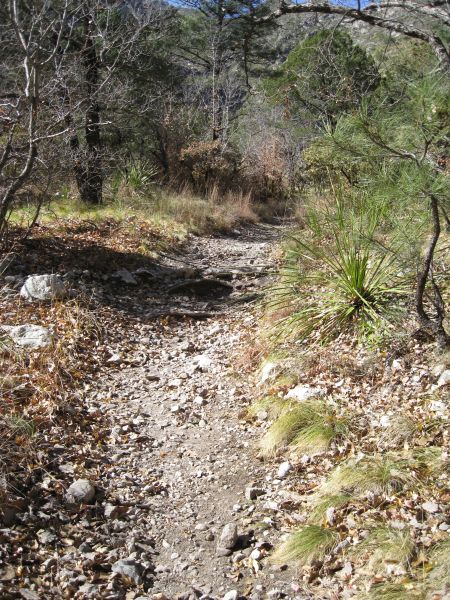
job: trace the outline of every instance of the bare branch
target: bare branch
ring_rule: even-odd
[[[355,9],[333,4],[326,2],[318,4],[288,4],[282,1],[279,8],[268,15],[258,19],[258,23],[263,23],[277,19],[287,14],[305,14],[312,13],[332,15],[339,15],[346,18],[364,22],[372,26],[377,26],[381,28],[401,34],[411,38],[423,41],[429,44],[440,63],[445,70],[450,70],[450,55],[448,50],[440,38],[434,34],[422,30],[415,26],[404,23],[396,18],[385,16],[379,16],[373,13],[373,4],[369,8],[361,9]],[[417,10],[420,11],[420,5],[417,5]]]

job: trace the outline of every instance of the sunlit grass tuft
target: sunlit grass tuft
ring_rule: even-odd
[[[286,446],[297,452],[319,452],[327,449],[332,441],[345,433],[347,429],[347,421],[337,415],[333,408],[323,401],[307,401],[302,403],[295,402],[290,404],[269,429],[261,441],[261,450],[264,455],[272,455],[280,448]]]
[[[328,510],[333,508],[337,509],[346,505],[353,497],[349,494],[337,494],[335,495],[330,495],[320,496],[320,498],[313,503],[312,509],[309,515],[309,522],[314,523],[319,523],[324,521]]]
[[[430,559],[433,566],[426,583],[427,587],[430,591],[436,591],[438,590],[450,582],[450,538],[437,544],[430,553]]]
[[[300,565],[306,565],[314,561],[323,561],[328,553],[329,554],[338,543],[339,537],[337,533],[332,530],[316,525],[307,525],[291,535],[278,549],[274,555],[274,561],[280,563],[285,563],[294,562]]]
[[[277,419],[282,413],[288,409],[292,402],[277,396],[268,395],[257,400],[249,407],[248,411],[249,415],[253,417],[258,415],[259,412],[265,411],[271,419]]]
[[[415,448],[412,453],[412,463],[423,478],[436,476],[445,472],[450,473],[450,460],[447,454],[444,454],[442,447],[434,446],[428,446],[430,447],[419,448]]]
[[[323,496],[337,495],[348,493],[356,497],[367,493],[382,494],[389,494],[400,490],[406,487],[411,487],[417,485],[417,479],[411,471],[409,461],[390,455],[379,457],[366,457],[360,460],[350,459],[336,468],[330,475],[326,482],[322,485],[316,495],[318,503]]]

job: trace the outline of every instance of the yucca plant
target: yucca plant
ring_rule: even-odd
[[[330,553],[336,546],[339,540],[339,536],[335,531],[316,525],[307,525],[291,535],[277,550],[274,555],[274,561],[280,563],[294,562],[300,565],[306,565],[314,561],[323,561],[328,553]]]
[[[269,429],[261,441],[262,454],[271,455],[280,447],[289,446],[296,452],[307,452],[322,451],[328,448],[332,441],[345,434],[348,428],[348,423],[346,419],[337,414],[333,407],[323,401],[313,400],[299,403],[293,402],[288,404],[277,419]]]
[[[278,285],[274,289],[270,305],[275,309],[290,313],[279,321],[278,327],[283,334],[290,333],[301,341],[315,333],[323,342],[338,335],[350,326],[357,325],[361,331],[371,332],[383,323],[393,322],[401,312],[400,298],[406,297],[411,287],[410,278],[399,274],[398,253],[373,242],[378,221],[378,212],[367,209],[367,214],[357,215],[337,201],[334,215],[326,215],[324,231],[329,231],[328,237],[319,234],[321,230],[316,223],[310,234],[292,236]]]
[[[125,181],[135,192],[142,191],[158,173],[158,169],[152,165],[141,160],[137,160],[130,165],[125,172]]]

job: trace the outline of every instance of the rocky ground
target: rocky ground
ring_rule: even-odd
[[[303,598],[310,597],[292,568],[271,564],[267,557],[281,536],[281,511],[291,506],[291,498],[283,496],[283,479],[289,476],[290,464],[262,463],[255,448],[260,429],[247,418],[247,408],[255,394],[255,382],[242,371],[240,355],[256,333],[257,303],[274,270],[274,244],[283,233],[283,226],[258,225],[227,236],[192,238],[182,253],[164,256],[160,261],[131,271],[123,266],[113,273],[74,270],[64,275],[76,292],[91,296],[99,326],[106,332],[97,348],[102,359],[76,392],[83,409],[68,418],[68,422],[98,419],[101,429],[90,428],[90,439],[80,434],[69,450],[55,439],[42,442],[52,447],[53,455],[45,474],[34,482],[34,498],[26,513],[17,501],[0,531],[1,543],[0,588],[2,598],[169,598]],[[21,278],[9,277],[12,295]]]

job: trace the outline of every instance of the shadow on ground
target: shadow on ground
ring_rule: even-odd
[[[131,235],[115,223],[89,224],[79,223],[60,232],[53,228],[37,227],[29,239],[21,240],[17,236],[12,245],[13,249],[11,264],[4,274],[26,276],[32,274],[57,273],[69,275],[75,289],[80,288],[95,298],[95,303],[117,309],[124,315],[141,319],[170,314],[197,312],[219,311],[228,304],[229,297],[245,293],[245,284],[240,283],[238,293],[234,289],[229,272],[240,265],[243,278],[251,279],[259,276],[254,267],[249,263],[247,254],[254,244],[256,249],[249,254],[254,265],[258,260],[257,246],[280,236],[279,227],[259,225],[246,226],[239,231],[202,238],[192,238],[187,245],[175,239],[169,250],[165,247],[157,259],[147,256],[141,245],[146,244],[157,249],[162,242],[161,236],[147,230],[142,230],[142,236],[136,235],[136,231]],[[127,284],[113,274],[124,268],[133,274],[137,283],[133,285]],[[204,273],[212,268],[218,269],[216,274],[208,273],[206,282]]]

